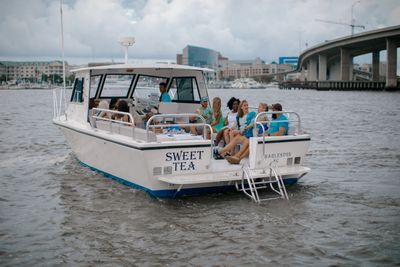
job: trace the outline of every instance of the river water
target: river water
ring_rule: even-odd
[[[129,188],[81,166],[66,143],[61,133],[51,122],[52,114],[51,91],[43,90],[0,91],[0,266],[7,266],[191,266],[400,266],[400,93],[375,92],[299,91],[269,89],[265,90],[210,90],[210,96],[220,96],[224,103],[233,95],[242,99],[246,98],[255,107],[260,100],[269,104],[280,102],[286,110],[297,111],[302,117],[304,129],[312,135],[312,141],[306,164],[313,170],[296,185],[288,188],[290,201],[276,200],[257,205],[241,194],[236,192],[168,200],[153,199],[143,192]]]

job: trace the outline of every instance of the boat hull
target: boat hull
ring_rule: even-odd
[[[138,147],[129,144],[129,142],[118,141],[119,136],[115,134],[106,133],[99,131],[94,131],[88,127],[79,129],[66,123],[56,123],[63,132],[69,145],[82,165],[100,173],[107,177],[127,186],[145,191],[154,197],[167,198],[172,198],[189,195],[197,195],[206,193],[223,192],[235,190],[235,181],[240,180],[242,172],[240,167],[236,166],[236,168],[230,171],[220,171],[217,173],[210,167],[211,159],[211,146],[206,144],[201,144],[186,146],[164,146],[148,148]],[[166,182],[159,179],[160,176],[165,176],[165,171],[169,168],[171,176],[177,175],[183,177],[187,177],[199,175],[216,177],[221,173],[229,178],[223,181],[195,183],[182,185]],[[281,175],[285,184],[295,184],[307,171],[285,175]],[[178,152],[187,157],[182,157],[178,165],[168,160],[171,158],[178,156]],[[154,173],[157,168],[162,171],[159,173]],[[190,162],[195,166],[190,168]]]

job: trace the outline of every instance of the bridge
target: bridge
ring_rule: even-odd
[[[297,71],[301,71],[300,80],[309,82],[316,85],[318,89],[320,83],[325,89],[327,85],[336,87],[335,82],[341,83],[344,87],[357,88],[357,85],[352,85],[353,77],[353,58],[365,54],[372,53],[372,72],[371,83],[376,84],[380,81],[379,67],[380,59],[380,51],[386,50],[386,79],[383,88],[390,89],[399,89],[397,77],[397,49],[400,45],[400,25],[361,33],[333,40],[327,41],[325,43],[314,46],[306,50],[300,55],[298,63]],[[379,84],[379,88],[383,87]]]

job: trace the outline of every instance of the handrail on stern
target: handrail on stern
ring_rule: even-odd
[[[150,128],[154,128],[161,127],[159,128],[172,127],[181,127],[196,126],[200,126],[207,127],[210,131],[210,141],[211,151],[212,153],[213,143],[213,130],[210,124],[207,124],[207,123],[204,117],[196,113],[184,113],[180,114],[156,114],[149,118],[146,124],[146,131],[147,143],[149,139],[149,132]],[[165,119],[167,118],[171,118],[175,121],[176,118],[188,118],[188,119],[192,118],[195,117],[201,120],[201,123],[181,123],[159,124],[150,124],[153,120],[161,118]],[[206,140],[206,133],[204,130],[203,136]],[[211,152],[211,157],[213,157],[213,155]]]
[[[135,125],[133,117],[130,113],[113,110],[97,108],[93,108],[91,117],[97,121],[98,120],[108,121],[110,122],[109,126],[110,128],[110,132],[112,132],[112,128],[111,126],[113,122],[124,125],[131,126],[132,126],[132,137],[134,137],[134,131]],[[127,115],[129,118],[130,122],[126,122],[118,120],[112,119],[112,115],[114,114]],[[97,115],[94,114],[96,110],[102,112],[100,113],[101,115],[104,111],[106,115],[107,113],[107,117],[101,117]],[[93,126],[91,122],[91,127],[95,129],[94,124]]]

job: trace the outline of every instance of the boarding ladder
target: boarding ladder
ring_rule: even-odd
[[[274,161],[266,168],[265,172],[268,176],[261,178],[254,178],[248,165],[244,165],[242,169],[242,178],[240,182],[236,182],[235,185],[237,190],[242,192],[253,200],[259,204],[263,201],[276,199],[281,198],[285,199],[289,199],[282,177],[279,173],[276,161]],[[260,198],[258,190],[263,189],[269,188],[280,196],[276,196],[278,197]]]

